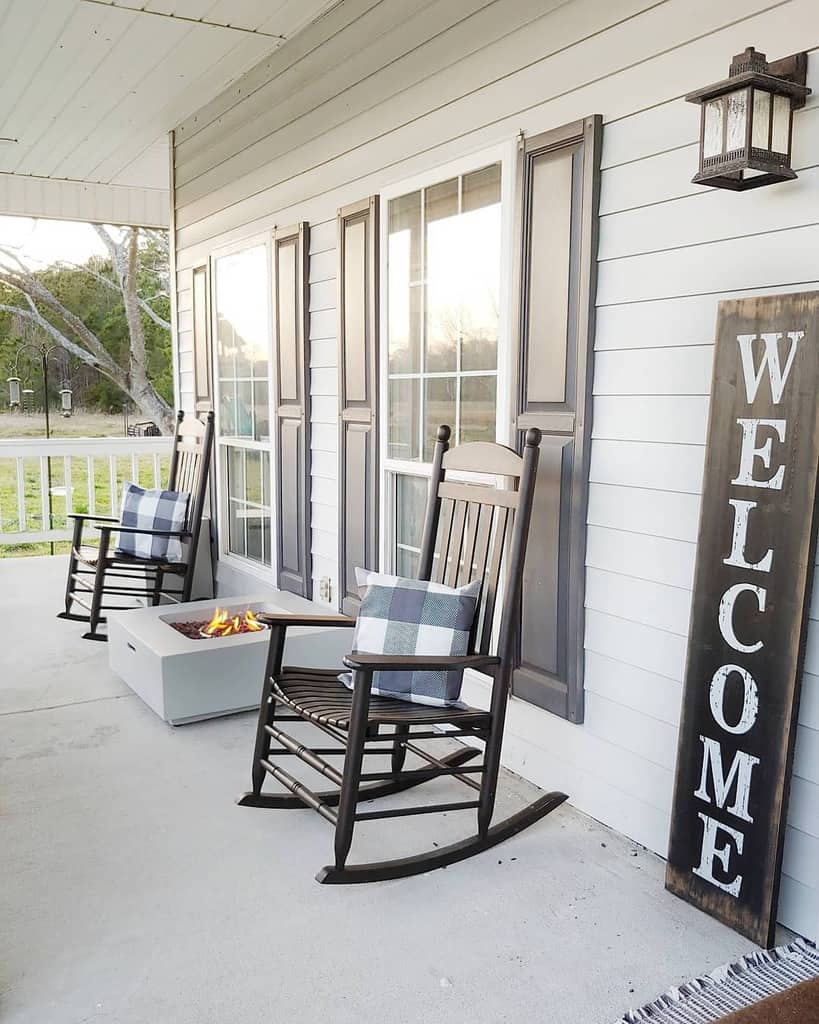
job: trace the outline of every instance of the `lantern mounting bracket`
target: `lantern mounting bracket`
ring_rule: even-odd
[[[768,75],[802,87],[806,87],[808,55],[803,51],[768,63]],[[800,109],[805,106],[807,93],[792,97],[792,109]]]

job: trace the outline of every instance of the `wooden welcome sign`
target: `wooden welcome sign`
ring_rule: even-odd
[[[667,888],[764,946],[773,945],[788,794],[815,547],[814,513],[819,455],[819,292],[722,302],[719,311],[701,515],[666,883]]]

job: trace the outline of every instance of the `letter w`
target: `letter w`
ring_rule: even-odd
[[[782,333],[759,334],[764,344],[764,353],[758,370],[754,363],[752,344],[757,336],[752,334],[737,335],[737,340],[740,348],[747,402],[753,403],[767,368],[770,380],[773,403],[778,405],[794,361],[798,344],[804,337],[804,331],[794,331],[787,334],[791,342],[789,351],[783,372],[780,365],[778,342],[782,337]]]
[[[709,767],[710,766],[714,789],[715,802],[719,808],[724,808],[731,789],[736,783],[736,792],[734,803],[727,808],[728,812],[748,822],[754,821],[749,812],[750,785],[753,768],[760,763],[758,758],[741,751],[737,751],[726,778],[723,768],[721,747],[717,741],[699,735],[704,747],[702,772],[700,784],[694,795],[708,803],[712,802],[707,788]]]

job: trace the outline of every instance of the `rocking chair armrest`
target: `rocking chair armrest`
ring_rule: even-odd
[[[353,652],[342,660],[347,668],[368,671],[386,670],[391,671],[442,671],[471,668],[477,670],[482,670],[498,666],[501,662],[500,657],[487,655],[441,656],[396,655]]]
[[[258,612],[256,616],[258,620],[272,626],[303,626],[334,627],[353,627],[356,623],[356,618],[339,614],[318,614],[314,615]]]
[[[119,518],[112,516],[101,515],[86,513],[87,514],[75,513],[67,513],[66,518],[84,522],[89,521],[96,521],[102,523],[115,523],[119,522]]]
[[[109,534],[116,533],[136,534],[146,536],[188,539],[192,537],[192,532],[185,530],[158,530],[145,528],[129,527],[118,525],[99,525],[95,527],[101,532]]]

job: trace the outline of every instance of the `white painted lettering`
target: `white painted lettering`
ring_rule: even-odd
[[[776,419],[738,418],[737,422],[743,431],[740,453],[740,464],[736,478],[730,482],[735,485],[745,485],[763,488],[781,489],[784,475],[784,466],[780,466],[771,478],[764,480],[756,479],[753,474],[755,458],[760,458],[766,470],[771,468],[772,438],[768,438],[761,446],[757,447],[757,431],[760,426],[769,426],[775,431],[780,442],[784,442],[786,425],[786,420]]]
[[[778,404],[781,398],[795,358],[798,344],[804,337],[804,331],[794,331],[787,334],[791,344],[783,371],[780,366],[778,342],[783,337],[782,333],[764,333],[759,335],[764,345],[764,353],[758,370],[754,363],[752,344],[757,336],[752,334],[738,335],[737,339],[740,350],[747,402],[751,404],[755,398],[766,370],[770,381],[773,403]]]
[[[765,612],[767,590],[749,583],[739,583],[731,586],[724,593],[720,601],[718,616],[719,628],[724,640],[735,650],[744,653],[754,653],[763,647],[762,640],[752,644],[743,644],[737,637],[734,629],[733,620],[734,607],[740,593],[749,592],[756,595],[759,612]]]
[[[731,790],[735,785],[735,794],[733,804],[726,808],[731,814],[747,822],[754,822],[749,810],[750,787],[753,768],[760,763],[759,758],[742,751],[737,751],[726,777],[723,766],[722,753],[719,741],[700,735],[703,746],[703,760],[700,784],[694,795],[698,798],[710,804],[712,802],[708,789],[709,766],[714,790],[714,801],[720,809],[724,808]]]
[[[737,873],[730,881],[724,882],[715,878],[713,872],[714,862],[718,860],[724,872],[728,875],[732,849],[729,842],[717,849],[718,832],[723,832],[732,839],[738,855],[742,854],[744,842],[743,833],[719,822],[702,813],[698,813],[698,817],[703,821],[703,835],[700,864],[693,869],[694,873],[708,882],[736,897],[740,895],[743,877]]]
[[[750,510],[757,507],[758,502],[731,498],[728,503],[734,508],[734,521],[731,552],[729,556],[723,559],[724,564],[731,565],[739,568],[755,570],[763,572],[770,572],[773,558],[773,550],[769,548],[766,554],[758,561],[754,563],[748,562],[745,555]]]
[[[734,735],[747,733],[755,723],[759,708],[758,689],[755,680],[745,668],[732,664],[726,664],[717,669],[711,681],[709,697],[712,714],[717,724],[724,730]],[[733,726],[727,722],[724,712],[724,699],[726,683],[731,674],[738,674],[743,684],[743,705],[739,720]]]

